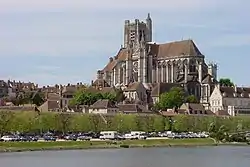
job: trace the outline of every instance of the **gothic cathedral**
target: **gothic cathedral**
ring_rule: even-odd
[[[111,57],[107,64],[102,70],[98,70],[97,75],[97,79],[104,80],[107,85],[112,86],[127,86],[132,83],[139,82],[144,84],[173,83],[181,84],[186,90],[190,94],[194,95],[200,99],[201,103],[208,103],[209,97],[213,86],[217,81],[217,65],[212,63],[206,64],[204,59],[205,57],[199,50],[195,44],[191,39],[160,44],[152,42],[152,20],[149,13],[145,22],[136,19],[132,22],[126,19],[124,27],[124,44],[115,57]]]

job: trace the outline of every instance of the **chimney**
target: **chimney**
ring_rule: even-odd
[[[109,62],[112,62],[113,61],[113,57],[110,57],[109,60]]]

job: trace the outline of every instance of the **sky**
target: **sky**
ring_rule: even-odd
[[[94,0],[88,1],[76,0],[0,0],[0,79],[9,80],[7,79],[36,82],[40,85],[53,85],[57,83],[63,84],[80,82],[89,83],[96,77],[96,71],[103,68],[111,56],[115,56],[123,42],[123,35],[124,21],[138,19],[142,20],[146,19],[148,13],[150,13],[153,21],[153,40],[158,43],[162,43],[185,39],[193,39],[200,50],[206,57],[207,62],[211,61],[218,64],[218,77],[226,77],[231,78],[238,86],[250,86],[250,79],[249,75],[250,68],[249,64],[250,60],[250,24],[249,20],[250,16],[249,8],[250,4],[250,0],[156,0],[152,1],[132,0],[120,1],[122,0]]]

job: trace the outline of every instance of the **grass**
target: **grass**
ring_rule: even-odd
[[[9,152],[28,151],[32,151],[53,150],[57,150],[78,149],[82,149],[103,148],[119,148],[140,147],[156,147],[177,146],[202,146],[215,145],[214,141],[211,139],[161,139],[159,140],[136,140],[114,141],[69,141],[47,142],[0,142],[0,152]]]

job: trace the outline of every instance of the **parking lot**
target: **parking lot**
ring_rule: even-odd
[[[112,140],[141,140],[172,139],[194,138],[208,138],[209,134],[206,132],[198,132],[200,133],[188,132],[176,133],[168,131],[166,132],[152,132],[148,133],[141,131],[132,131],[128,133],[122,134],[115,131],[103,131],[99,133],[90,132],[84,133],[73,133],[61,134],[50,132],[45,133],[40,135],[20,134],[13,134],[5,135],[1,137],[1,141],[4,142],[10,141],[15,142],[21,142],[19,141],[26,142],[24,141],[31,142],[35,142],[40,141],[38,142],[55,141],[91,141]]]

